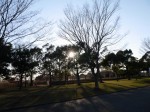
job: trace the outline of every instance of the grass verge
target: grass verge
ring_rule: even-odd
[[[16,88],[8,89],[4,89],[0,90],[0,103],[1,107],[0,110],[2,110],[14,108],[29,106],[39,105],[43,104],[52,103],[70,100],[81,98],[88,97],[96,95],[106,94],[134,88],[142,87],[146,86],[150,86],[150,78],[142,78],[144,79],[134,80],[136,79],[128,80],[121,80],[117,82],[116,80],[109,81],[105,81],[105,82],[100,84],[100,91],[94,91],[94,84],[93,82],[89,83],[84,83],[80,86],[78,86],[75,84],[66,85],[54,86],[50,88],[46,87],[27,88],[25,88],[20,91]]]

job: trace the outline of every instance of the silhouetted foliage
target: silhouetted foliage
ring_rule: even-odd
[[[3,38],[0,38],[0,77],[2,77],[2,76],[6,79],[8,79],[10,74],[10,70],[8,68],[9,64],[10,66],[11,61],[11,57],[12,47],[11,43],[6,43],[8,44],[5,43]]]
[[[116,73],[117,77],[118,80],[118,77],[122,75],[123,77],[126,74],[129,80],[131,79],[131,76],[136,75],[138,75],[141,69],[139,68],[141,67],[139,62],[136,57],[132,56],[133,52],[132,54],[132,50],[128,49],[130,50],[125,49],[127,50],[121,51],[121,50],[116,53],[117,54],[111,53],[105,56],[105,58],[102,62],[101,64],[105,67],[112,67],[111,69]]]
[[[21,89],[23,85],[23,76],[28,70],[29,63],[30,59],[29,61],[30,54],[29,53],[29,49],[23,48],[25,49],[22,49],[19,47],[13,51],[12,59],[13,61],[12,62],[13,68],[14,66],[15,73],[13,73],[19,75],[19,88]]]
[[[150,66],[150,52],[149,51],[145,53],[140,60],[141,61],[139,61],[141,66],[139,67],[144,71],[145,69],[148,73],[150,71],[148,70]]]
[[[54,50],[54,46],[52,45],[46,44],[48,45],[44,46],[45,50],[46,50],[43,55],[44,55],[42,61],[42,68],[43,74],[45,74],[49,76],[49,82],[48,80],[49,84],[49,87],[53,86],[52,85],[52,71],[54,71],[55,62],[54,64],[55,59]]]

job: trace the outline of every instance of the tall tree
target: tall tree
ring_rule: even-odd
[[[0,45],[0,58],[4,57],[8,57],[5,55],[8,54],[8,45],[9,47],[11,43],[11,46],[17,43],[17,44],[21,44],[23,43],[23,39],[26,39],[27,43],[24,47],[28,47],[34,43],[43,39],[47,33],[47,31],[51,25],[51,22],[45,22],[39,21],[40,19],[36,16],[40,13],[37,11],[30,11],[30,9],[33,4],[35,0],[0,0],[0,41],[3,42],[3,45]],[[8,68],[4,65],[1,64],[3,63],[1,60],[3,59],[0,59],[0,64],[1,68],[3,65],[3,68]],[[7,49],[4,49],[4,45],[5,47]]]
[[[116,35],[119,18],[118,15],[115,20],[116,11],[118,10],[119,2],[112,3],[110,0],[105,0],[97,1],[99,0],[94,0],[93,2],[93,6],[88,5],[84,5],[81,9],[74,9],[70,7],[67,7],[65,11],[64,11],[66,19],[60,23],[60,31],[59,36],[73,43],[76,43],[80,45],[83,49],[88,58],[87,60],[90,68],[95,80],[95,89],[99,89],[99,85],[98,83],[100,71],[100,60],[102,55],[107,49],[107,47],[112,45],[116,43],[120,40],[120,36]],[[96,68],[96,73],[95,71]]]
[[[77,85],[80,85],[80,75],[79,75],[82,71],[83,66],[82,68],[81,63],[79,63],[79,60],[81,53],[82,50],[81,49],[78,45],[71,45],[69,46],[68,47],[68,54],[69,62],[71,66],[70,65],[70,69],[76,77]]]
[[[68,49],[67,45],[63,46],[58,47],[60,46],[56,47],[56,48],[53,54],[55,58],[55,76],[53,77],[56,77],[56,80],[62,81],[64,77],[63,75],[65,75],[65,81],[67,84],[68,78],[67,73],[66,69],[67,71],[67,60],[66,62],[67,54],[67,49]]]
[[[43,61],[42,68],[46,75],[47,74],[49,77],[49,87],[53,86],[52,85],[52,73],[54,70],[54,63],[55,59],[54,61],[55,58],[53,52],[54,54],[54,46],[52,45],[47,44],[47,45],[43,47],[47,48],[44,50],[46,50],[44,54],[44,56],[42,60],[43,60],[42,63]]]
[[[10,65],[11,61],[12,46],[11,43],[4,44],[4,41],[1,37],[0,39],[0,52],[4,50],[4,51],[6,51],[1,54],[0,55],[0,77],[2,77],[2,76],[6,79],[10,78],[9,77],[9,71],[8,66]]]
[[[38,68],[39,64],[40,60],[41,62],[42,57],[42,53],[40,48],[35,47],[30,49],[29,50],[30,57],[29,55],[28,59],[29,57],[28,68],[28,73],[30,77],[30,86],[33,86],[33,74],[37,73],[38,71],[39,66]]]
[[[144,72],[145,69],[148,73],[149,72],[150,64],[150,51],[149,51],[145,53],[140,60],[140,64],[143,65],[141,67]]]
[[[25,49],[23,49],[19,47],[20,48],[18,48],[13,51],[12,60],[12,64],[14,68],[15,74],[15,75],[19,75],[19,88],[21,89],[23,85],[23,78],[24,74],[28,71],[29,61],[30,54],[29,49],[23,48]]]
[[[116,53],[116,57],[118,61],[118,65],[119,63],[122,67],[123,68],[127,69],[126,70],[126,74],[129,80],[131,79],[131,74],[132,76],[131,71],[131,64],[132,66],[133,62],[136,62],[136,58],[132,56],[133,54],[131,49],[127,50],[127,49],[123,51],[119,51]]]

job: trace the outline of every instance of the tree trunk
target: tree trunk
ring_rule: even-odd
[[[25,89],[27,85],[27,83],[26,79],[27,75],[25,72]]]
[[[117,83],[119,80],[119,78],[117,74]]]
[[[65,70],[65,84],[69,83],[68,82],[68,76],[69,64],[67,62]]]
[[[30,74],[30,86],[33,86],[33,75],[31,71]]]
[[[49,87],[53,86],[52,85],[52,82],[51,71],[49,71]]]
[[[67,84],[67,70],[65,70],[65,84]]]
[[[77,85],[80,86],[80,79],[78,67],[77,68],[76,74],[77,80]]]
[[[102,77],[100,73],[99,67],[97,67],[97,76],[99,80],[100,78],[100,83],[104,83]]]
[[[94,89],[97,90],[99,90],[99,84],[98,81],[99,83],[98,79],[98,75],[94,72],[94,68],[91,68],[91,71],[94,77],[95,87]]]
[[[131,80],[131,78],[129,74],[128,76],[128,80]]]
[[[103,83],[102,77],[100,73],[100,69],[99,71],[100,67],[97,59],[96,65],[97,73],[98,81],[100,78],[100,83]]]
[[[20,74],[20,80],[19,87],[20,91],[22,89],[23,81],[22,83],[23,75],[24,74]]]

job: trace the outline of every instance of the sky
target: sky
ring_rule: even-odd
[[[133,52],[134,56],[135,56],[139,58],[144,54],[140,51],[140,47],[141,49],[143,39],[149,37],[150,39],[150,0],[120,0],[120,6],[118,12],[120,16],[119,30],[121,34],[123,34],[127,33],[127,34],[123,39],[122,41],[118,43],[117,47],[120,48],[127,49],[131,49]],[[35,10],[40,10],[40,16],[47,21],[51,21],[54,23],[52,32],[53,34],[49,36],[52,37],[56,37],[49,43],[57,45],[63,45],[68,43],[66,41],[59,38],[56,33],[58,32],[58,30],[57,26],[59,23],[60,19],[62,19],[64,18],[64,14],[63,12],[67,4],[71,4],[74,6],[81,6],[85,3],[87,2],[87,3],[91,4],[92,0],[37,0],[37,2],[33,5],[32,9]],[[112,0],[115,1],[117,0]]]

